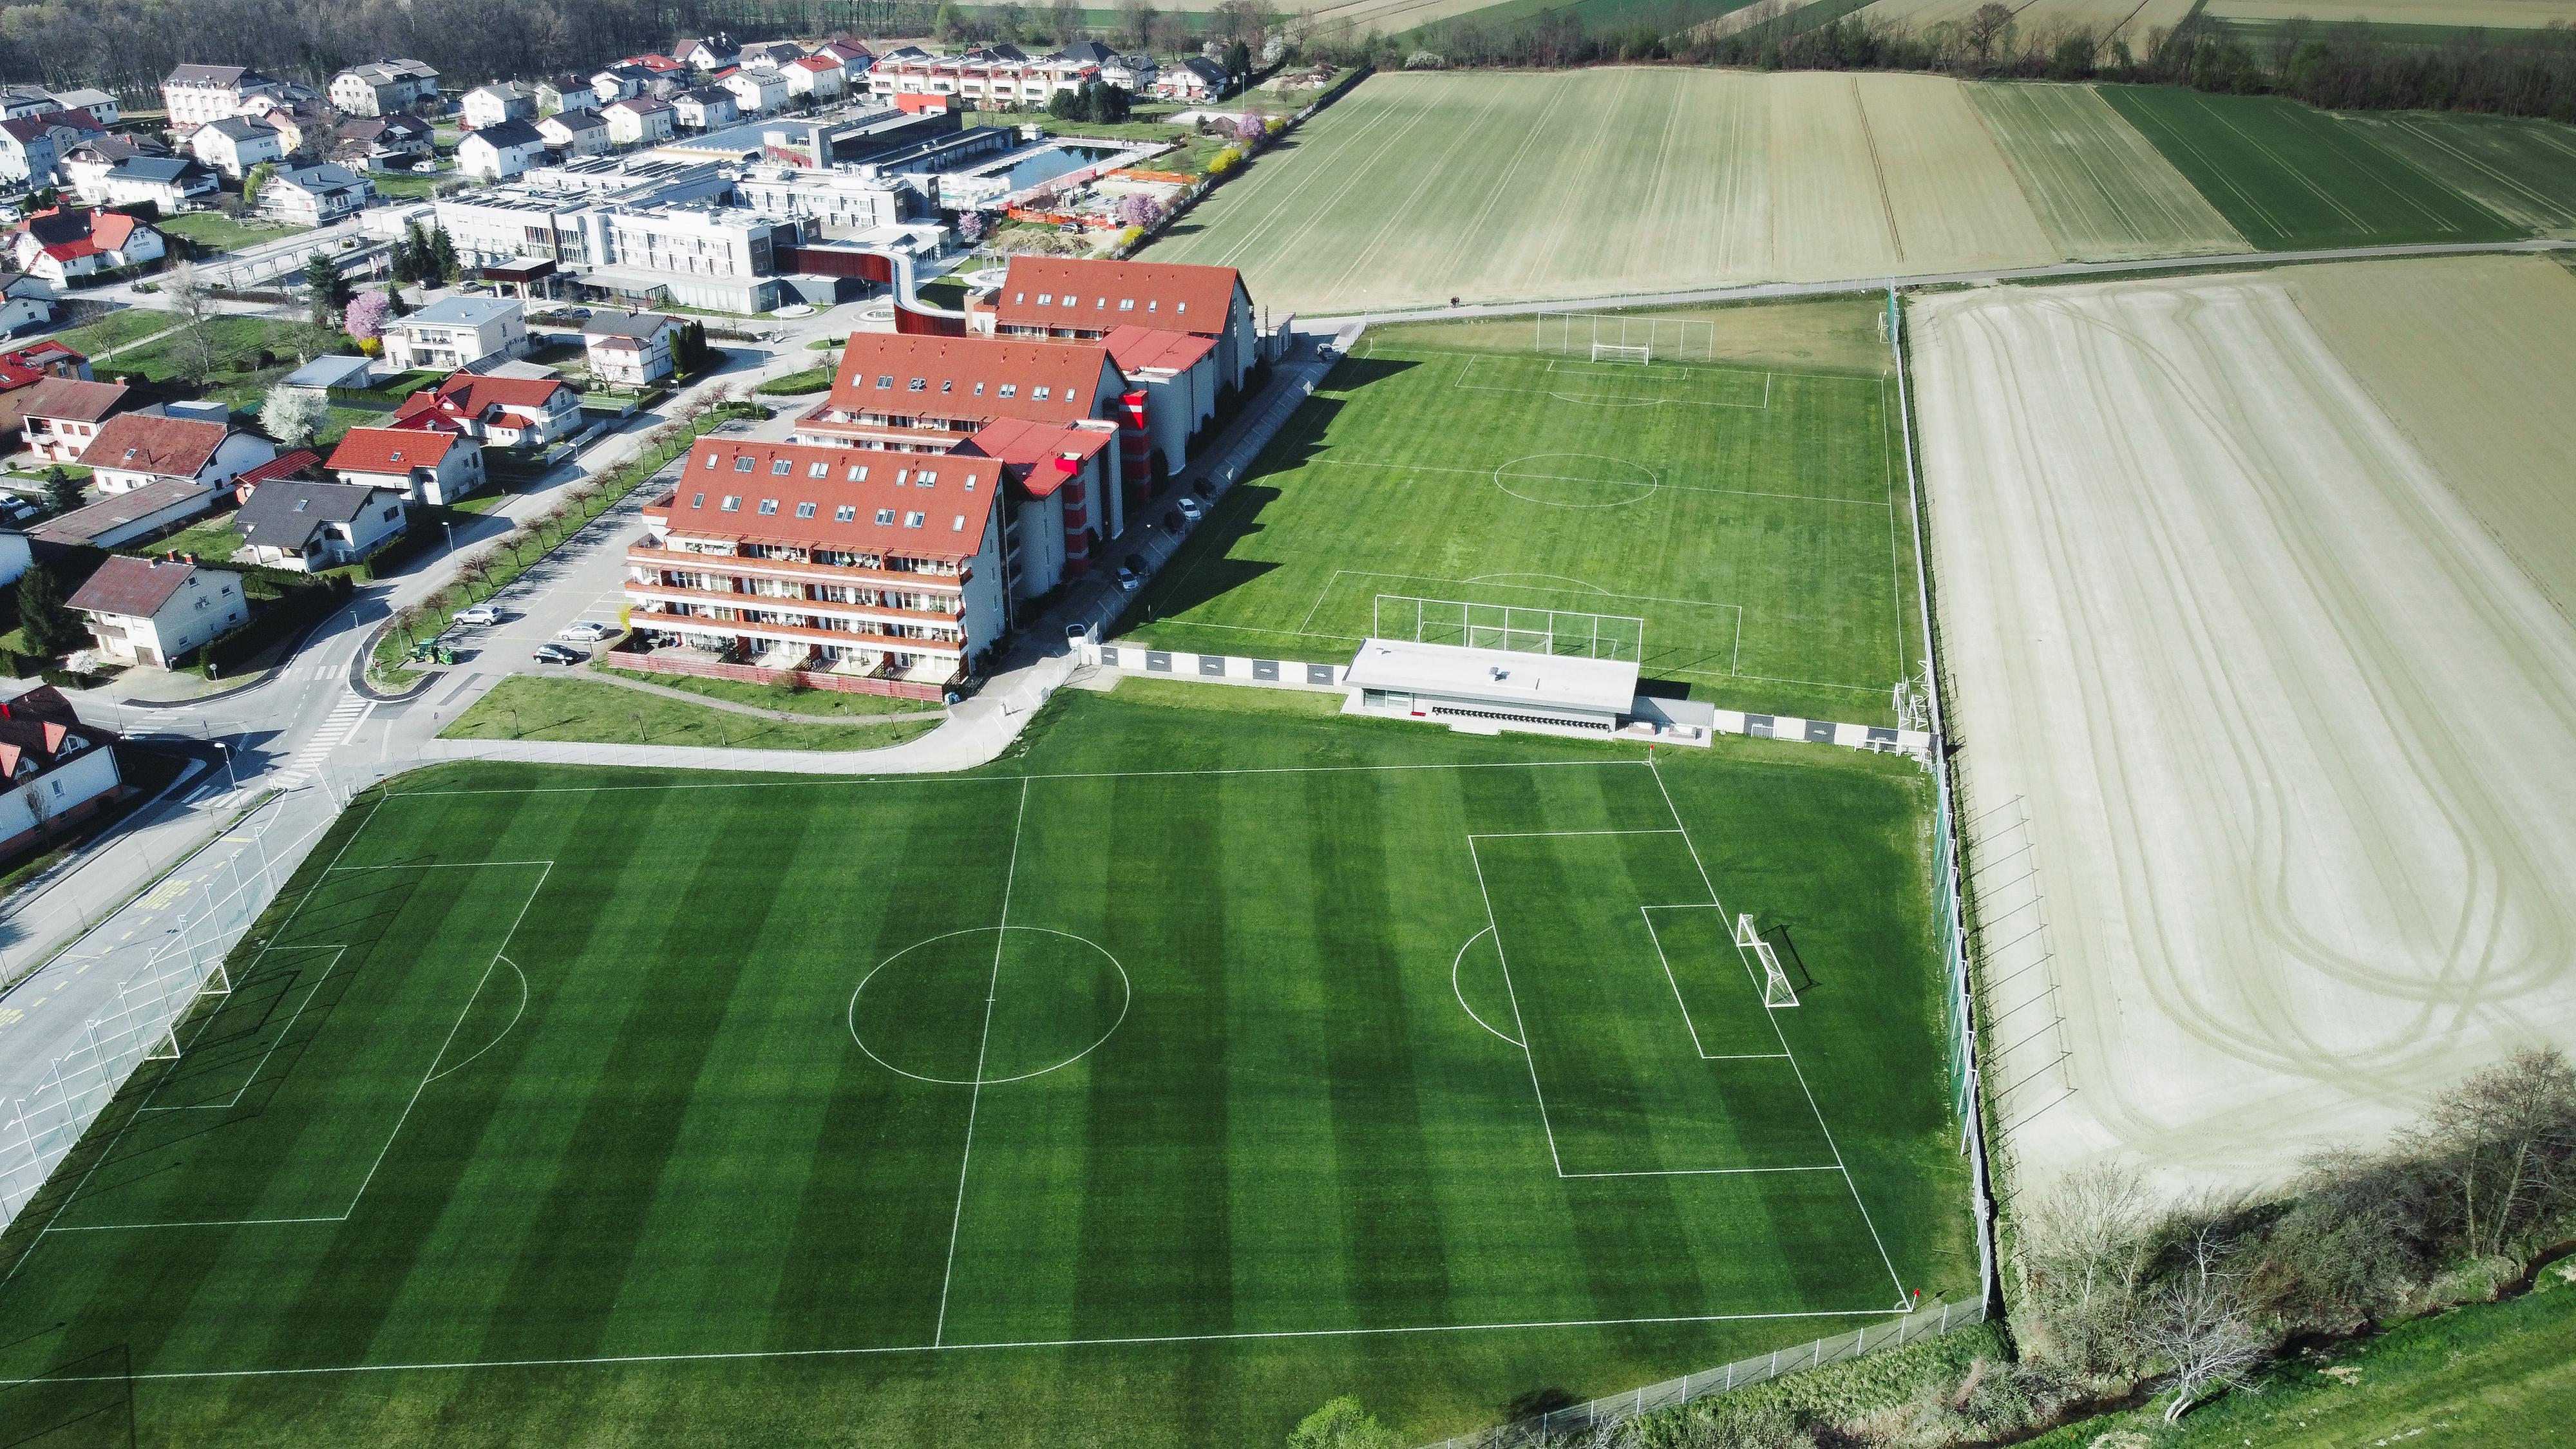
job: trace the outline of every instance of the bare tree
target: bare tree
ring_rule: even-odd
[[[219,305],[211,286],[192,263],[182,260],[171,265],[164,274],[160,291],[181,319],[177,353],[180,374],[192,383],[202,384],[215,368],[215,340],[209,324]]]
[[[1118,45],[1130,50],[1144,50],[1155,40],[1154,23],[1159,16],[1155,7],[1146,0],[1121,0],[1114,36]]]
[[[2152,1204],[2141,1177],[2126,1165],[2106,1164],[2074,1173],[2031,1203],[2021,1218],[2016,1260],[2032,1310],[2035,1346],[2062,1364],[2090,1371],[2116,1370],[2130,1362],[2134,1348],[2131,1326],[2151,1261]]]
[[[2170,1374],[2173,1396],[2162,1416],[2168,1425],[2177,1422],[2192,1406],[2222,1388],[2245,1388],[2245,1377],[2266,1355],[2268,1340],[2255,1326],[2241,1286],[2218,1269],[2223,1247],[2214,1228],[2205,1227],[2193,1237],[2191,1266],[2182,1279],[2157,1293],[2153,1311],[2140,1323],[2144,1347]]]
[[[2471,1256],[2519,1255],[2525,1234],[2576,1199],[2576,1070],[2557,1047],[2526,1047],[2439,1097],[2409,1141],[2445,1185]]]
[[[1989,0],[1967,16],[1962,26],[1963,37],[1980,70],[1986,68],[1999,47],[2009,50],[2010,36],[2015,24],[2015,12],[2005,5]]]

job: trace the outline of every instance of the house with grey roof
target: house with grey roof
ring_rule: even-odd
[[[236,529],[243,541],[234,560],[309,573],[357,562],[404,532],[407,523],[402,492],[372,485],[330,482],[273,481],[260,484],[234,517]]]

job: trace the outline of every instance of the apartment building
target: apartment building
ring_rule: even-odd
[[[944,96],[963,107],[994,110],[1043,109],[1055,93],[1077,91],[1085,84],[1103,79],[1098,63],[1061,54],[1032,58],[1014,46],[1002,45],[951,56],[933,56],[899,51],[880,58],[864,77],[869,93],[881,98],[904,96]]]
[[[1213,342],[1222,385],[1239,389],[1261,355],[1258,322],[1238,270],[1226,267],[1020,255],[1012,258],[1003,284],[988,300],[978,299],[974,324],[999,337],[1097,342],[1122,325],[1203,337]]]
[[[160,88],[170,130],[182,134],[193,128],[244,114],[253,96],[280,94],[286,83],[248,67],[181,64],[166,77]]]
[[[906,201],[907,187],[897,178],[850,169],[756,165],[745,168],[735,180],[735,197],[742,207],[772,218],[816,221],[827,235],[847,235],[900,224],[912,210]]]
[[[420,101],[437,99],[439,72],[414,58],[388,58],[345,69],[332,77],[326,89],[334,106],[348,117],[383,117],[407,112]]]
[[[522,303],[512,299],[457,296],[440,300],[395,322],[383,332],[384,359],[396,369],[462,370],[490,358],[513,358],[525,355],[529,347]]]

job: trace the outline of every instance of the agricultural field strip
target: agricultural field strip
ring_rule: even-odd
[[[1269,211],[1253,222],[1244,235],[1209,262],[1218,265],[1234,265],[1275,223],[1295,212],[1294,202],[1319,178],[1338,174],[1338,162],[1345,153],[1358,149],[1361,143],[1395,114],[1392,110],[1381,110],[1355,125],[1332,152],[1308,157],[1311,165],[1279,194]],[[1353,169],[1363,174],[1400,142],[1431,113],[1425,108],[1381,144]],[[1319,205],[1302,213],[1303,224],[1281,240],[1282,251],[1295,247],[1322,216],[1325,207]],[[1302,139],[1290,158],[1313,146],[1320,153],[1327,142]]]
[[[1775,1019],[1771,1023],[1783,1049],[1776,1058],[1788,1061],[1835,1161],[1794,1171],[1840,1171],[1899,1295],[1895,1307],[1876,1309],[1814,1309],[1743,1313],[1638,1316],[1619,1318],[1571,1318],[1482,1323],[1055,1338],[951,1343],[936,1340],[925,1344],[580,1356],[554,1356],[291,1367],[148,1371],[107,1375],[48,1375],[43,1378],[0,1378],[0,1388],[35,1383],[125,1382],[275,1378],[489,1368],[563,1367],[588,1365],[818,1359],[997,1350],[1312,1339],[1395,1337],[1496,1331],[1784,1320],[1873,1318],[1909,1311],[1899,1273],[1824,1120],[1811,1088]],[[1020,781],[1022,814],[1030,784],[1041,781],[1140,778],[1218,778],[1250,775],[1367,773],[1413,771],[1522,770],[1555,767],[1583,769],[1647,768],[1675,825],[1668,830],[1597,831],[1480,832],[1469,837],[1469,851],[1483,889],[1481,862],[1475,860],[1473,840],[1513,835],[1542,836],[1596,834],[1675,834],[1681,839],[1711,901],[1691,904],[1693,908],[1722,908],[1703,861],[1651,758],[1644,760],[1554,760],[1245,767],[1161,770],[1039,772],[1005,777],[967,775],[828,778],[808,781],[806,785],[989,784],[998,779]],[[514,934],[556,863],[551,860],[405,863],[344,867],[338,863],[388,801],[400,798],[431,798],[452,796],[776,788],[776,781],[758,779],[638,785],[518,786],[383,792],[359,826],[289,915],[290,922],[336,872],[355,871],[538,865],[546,868],[502,940]],[[344,1221],[340,1218],[265,1220],[195,1223],[141,1224],[132,1226],[252,1226],[276,1223]],[[1564,1173],[1559,1165],[1560,1178],[1707,1175],[1699,1172],[1607,1173]],[[370,1168],[369,1182],[395,1139],[390,1137]],[[1499,957],[1501,940],[1493,928],[1490,895],[1486,897],[1489,933],[1494,933]],[[441,1049],[440,1059],[465,1018],[463,1010]],[[51,1225],[40,1231],[18,1263],[30,1256]],[[469,1012],[483,984],[479,981],[463,1008]],[[1009,875],[1016,876],[1017,825]],[[961,1151],[961,1214],[966,1165]],[[423,1088],[440,1073],[433,1058],[431,1077],[424,1077]],[[1702,1060],[1727,1060],[1728,1056],[1711,1057],[1701,1051]],[[1008,913],[1007,878],[1003,914]],[[1552,1154],[1554,1150],[1552,1127],[1548,1132]],[[496,950],[493,965],[505,958]]]
[[[115,1145],[143,1112],[153,1110],[152,1101],[168,1078],[166,1074],[148,1093],[137,1113],[130,1117],[110,1142],[108,1148],[83,1176],[82,1184],[75,1186],[28,1247],[12,1265],[9,1275],[0,1276],[0,1285],[4,1285],[35,1250],[45,1235],[56,1232],[138,1231],[159,1228],[190,1228],[338,1223],[347,1221],[353,1214],[400,1134],[420,1096],[432,1082],[447,1074],[440,1066],[480,995],[492,972],[505,962],[505,954],[509,940],[542,890],[557,863],[552,860],[512,860],[469,862],[436,862],[362,866],[339,865],[336,861],[325,870],[279,928],[280,935],[334,872],[345,871],[511,868],[541,867],[538,880],[522,903],[518,914],[472,991],[468,993],[448,1034],[376,1155],[371,1161],[369,1169],[347,1206],[339,1214],[275,1218],[229,1219],[61,1225],[58,1220],[80,1196],[81,1189],[102,1163],[113,1157]],[[220,1015],[226,999],[199,1024],[198,1030],[191,1034],[191,1043],[200,1039]],[[366,820],[343,847],[341,854],[364,832],[366,823],[372,822],[375,812],[372,808]],[[345,953],[347,946],[328,947],[318,945],[309,947],[290,947],[281,949],[334,949],[336,953]],[[235,1102],[256,1077],[256,1069],[233,1098]],[[318,980],[306,997],[307,1003],[322,984]],[[263,959],[271,948],[263,947],[259,959]],[[336,969],[340,954],[335,954],[332,969]],[[286,1028],[281,1028],[278,1041],[283,1041]],[[269,1051],[274,1052],[277,1042],[272,1042]],[[300,1017],[302,1009],[300,1005],[295,1016]],[[288,1029],[292,1026],[294,1018],[289,1018]],[[261,1059],[264,1064],[268,1057],[265,1053]]]
[[[1349,259],[1336,282],[1350,273],[1392,226],[1403,219],[1406,209],[1432,181],[1444,175],[1452,153],[1468,137],[1478,133],[1504,97],[1498,89],[1468,126],[1459,129],[1436,164],[1425,166],[1404,203],[1385,209],[1378,228],[1365,240],[1346,247]],[[1350,190],[1346,182],[1310,211],[1300,227],[1284,239],[1279,249],[1284,253],[1296,249],[1306,235]],[[1399,132],[1389,138],[1354,169],[1355,174],[1366,175],[1433,113],[1427,106]],[[1248,235],[1244,242],[1228,250],[1220,264],[1231,265],[1253,238]],[[1285,209],[1294,198],[1294,191],[1283,196],[1276,210]],[[1324,168],[1320,159],[1312,163],[1312,169],[1321,174]],[[1314,178],[1300,178],[1297,190]]]
[[[2248,250],[2249,244],[2158,154],[2148,140],[2089,88],[2010,84],[1977,86],[1969,93],[2033,197],[2044,224],[2054,220],[2062,247],[2079,259],[2084,249],[2074,245],[2085,206],[2080,196],[2062,193],[2061,185],[2072,178],[2051,175],[2045,160],[2070,161],[2111,216],[2149,256],[2192,245],[2179,234],[2199,228],[2223,230],[2234,240],[2220,250]],[[2115,185],[2084,147],[2065,144],[2057,138],[2067,127],[2098,126],[2105,139],[2136,148],[2139,165],[2151,167],[2181,193],[2169,199],[2177,203],[2186,195],[2205,216],[2196,219],[2178,215],[2134,175]],[[2019,121],[2030,128],[2022,140],[2047,143],[2045,156],[2023,156],[2013,145]],[[2152,229],[2132,210],[2146,206],[2159,212]],[[2099,115],[2077,115],[2088,107]]]
[[[2434,128],[2402,113],[2388,118],[2390,124],[2427,146],[2488,177],[2506,189],[2523,197],[2547,213],[2564,212],[2565,199],[2547,195],[2443,138]],[[2576,158],[2576,150],[2546,130],[2536,128],[2527,133],[2547,147]],[[2448,186],[2449,182],[2404,153],[2392,149],[2391,154],[2433,182]]]

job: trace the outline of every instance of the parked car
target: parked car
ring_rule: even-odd
[[[583,651],[563,643],[550,642],[537,646],[532,656],[539,664],[560,664],[569,665],[585,662],[589,656]]]
[[[459,611],[452,617],[455,624],[475,626],[488,626],[500,623],[503,617],[500,610],[489,604],[477,604]]]
[[[566,626],[555,635],[558,640],[583,643],[597,643],[610,637],[618,631],[612,626],[595,621],[581,620]]]
[[[1068,646],[1077,646],[1090,642],[1090,626],[1079,624],[1067,624],[1065,628],[1065,638]]]
[[[1194,525],[1205,516],[1206,509],[1197,497],[1184,495],[1177,502],[1176,507],[1181,516]]]
[[[1162,522],[1167,530],[1176,534],[1182,531],[1184,525],[1180,512],[1176,509],[1167,509],[1162,518]]]
[[[1141,553],[1129,553],[1122,561],[1123,567],[1141,576],[1148,571],[1147,563]]]
[[[409,169],[415,174],[435,174],[440,168],[436,161],[421,161],[413,164]]]
[[[1117,568],[1115,575],[1116,586],[1124,593],[1135,593],[1141,586],[1142,579],[1135,569],[1123,564]]]

